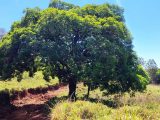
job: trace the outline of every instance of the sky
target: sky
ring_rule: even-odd
[[[107,2],[111,3],[112,4],[117,4],[124,8],[125,11],[124,14],[126,20],[126,24],[131,33],[133,37],[133,39],[134,49],[139,57],[143,57],[146,60],[150,59],[154,59],[160,68],[160,0],[64,0],[67,2],[82,6],[86,4],[101,4]],[[43,9],[47,8],[50,1],[51,0],[0,0],[0,16],[1,14],[0,21],[0,28],[3,28],[7,31],[9,31],[11,24],[15,21],[20,20],[23,15],[23,10],[26,8],[30,8],[39,7]]]

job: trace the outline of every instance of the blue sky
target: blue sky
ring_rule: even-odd
[[[134,49],[137,53],[137,55],[146,59],[146,60],[151,58],[155,59],[155,60],[160,67],[160,15],[160,0],[65,0],[65,1],[76,4],[82,6],[89,3],[100,4],[107,2],[111,3],[118,4],[124,8],[125,9],[125,13],[124,13],[127,25],[132,34],[133,38]],[[51,0],[4,0],[0,0],[0,16],[1,14],[0,23],[0,28],[5,28],[8,32],[13,21],[20,20],[23,15],[23,10],[26,8],[32,8],[37,6],[41,8],[42,9],[47,8],[50,1]]]

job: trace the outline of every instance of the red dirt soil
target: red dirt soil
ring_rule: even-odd
[[[65,91],[68,91],[68,87],[67,86],[63,86],[56,90],[48,90],[45,94],[41,93],[39,94],[32,94],[28,93],[24,98],[18,99],[18,98],[12,101],[12,104],[16,107],[12,108],[2,107],[0,105],[0,120],[50,120],[49,115],[47,115],[45,110],[46,106],[45,102],[46,102],[52,98],[59,95]]]

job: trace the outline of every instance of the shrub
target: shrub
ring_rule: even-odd
[[[138,78],[141,84],[139,84],[140,86],[138,87],[142,90],[146,89],[146,87],[149,83],[148,79],[142,76],[143,75],[138,75],[137,73],[137,78]]]
[[[138,82],[139,80],[140,84],[138,84],[138,86],[140,90],[145,90],[147,85],[149,84],[150,80],[150,78],[148,74],[145,70],[141,65],[138,65],[137,71],[137,75],[136,75],[138,79]]]

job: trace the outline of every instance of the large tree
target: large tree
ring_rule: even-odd
[[[0,44],[0,76],[5,79],[16,75],[21,80],[21,74],[25,71],[29,71],[31,77],[37,70],[42,70],[46,80],[49,80],[49,76],[58,76],[61,82],[65,82],[69,83],[69,97],[75,100],[76,86],[77,81],[84,81],[88,85],[90,90],[91,85],[100,87],[106,90],[106,94],[118,92],[123,92],[131,90],[137,90],[141,89],[141,82],[136,75],[137,69],[137,58],[132,48],[132,38],[124,23],[123,11],[124,10],[117,6],[108,4],[98,5],[88,5],[81,8],[61,1],[53,0],[50,5],[50,8],[41,11],[39,8],[31,9],[27,9],[24,16],[21,21],[18,21],[13,24],[10,32],[5,36]]]

